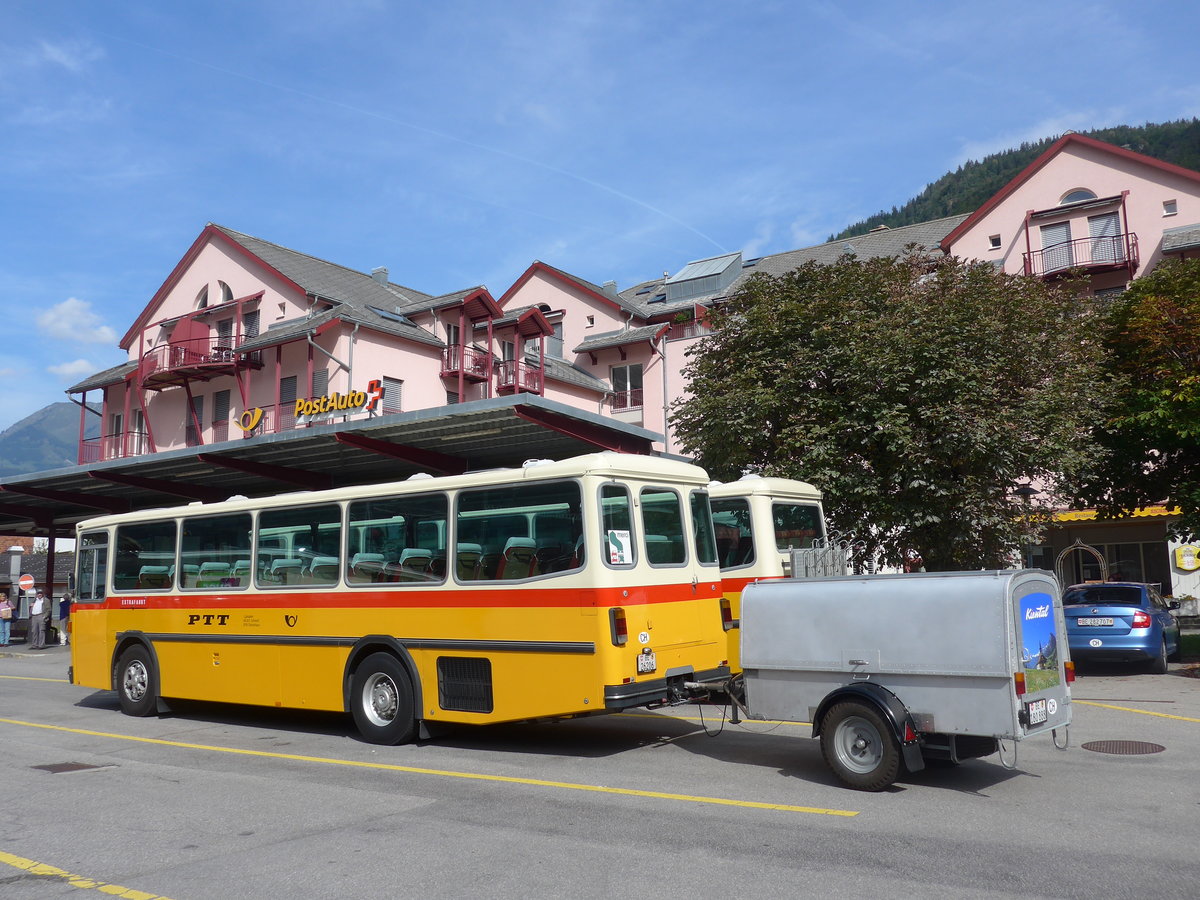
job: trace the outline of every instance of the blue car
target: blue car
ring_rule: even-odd
[[[1150,672],[1160,674],[1168,671],[1168,660],[1177,659],[1180,645],[1180,628],[1171,611],[1179,608],[1179,602],[1165,600],[1153,585],[1131,582],[1107,582],[1075,585],[1067,588],[1062,597],[1070,655],[1076,662],[1129,662],[1145,664]]]

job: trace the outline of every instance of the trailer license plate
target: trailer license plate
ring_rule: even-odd
[[[1027,703],[1027,719],[1030,726],[1046,722],[1048,717],[1046,700],[1043,699]]]
[[[653,673],[656,669],[656,660],[654,652],[642,652],[637,657],[637,671],[639,674],[646,673]]]
[[[1076,620],[1078,625],[1082,627],[1091,626],[1112,626],[1114,623],[1114,619],[1110,617],[1081,617]]]

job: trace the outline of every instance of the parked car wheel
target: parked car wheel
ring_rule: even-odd
[[[1158,654],[1152,658],[1149,664],[1148,669],[1151,674],[1164,674],[1168,672],[1168,655],[1165,636],[1160,643],[1160,648]]]

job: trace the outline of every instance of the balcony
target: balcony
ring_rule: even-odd
[[[1075,268],[1091,274],[1127,269],[1132,277],[1139,264],[1137,235],[1133,232],[1100,237],[1087,237],[1052,245],[1041,250],[1023,253],[1024,274],[1045,278],[1060,277]]]
[[[643,408],[643,389],[636,389],[616,392],[611,395],[611,407],[614,412],[637,409]]]
[[[690,339],[705,336],[713,331],[705,320],[692,320],[672,323],[667,339],[672,341]]]
[[[155,347],[143,354],[139,364],[139,377],[143,387],[150,390],[159,390],[172,386],[179,386],[191,380],[208,380],[214,377],[234,374],[241,369],[262,367],[258,353],[241,353],[233,349],[228,338],[206,337],[185,340]]]
[[[527,392],[542,394],[544,387],[544,374],[541,368],[516,360],[504,360],[498,364],[496,383],[498,394],[509,394],[519,392]]]
[[[450,347],[443,351],[441,375],[445,377],[457,377],[460,373],[467,379],[473,381],[487,381],[490,377],[492,369],[492,356],[487,351],[472,347],[456,347]]]
[[[124,458],[142,455],[150,452],[149,438],[144,432],[130,431],[105,435],[98,438],[82,440],[79,446],[79,464],[84,465],[114,459]]]

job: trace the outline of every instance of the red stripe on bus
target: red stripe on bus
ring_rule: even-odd
[[[111,595],[101,604],[79,602],[72,609],[72,615],[94,610],[204,609],[218,606],[231,609],[281,608],[294,609],[418,608],[602,608],[686,602],[719,597],[720,583],[713,583],[702,590],[688,585],[653,585],[630,588],[586,589],[550,589],[510,588],[502,590],[346,590],[319,592],[278,592],[247,594],[200,593],[184,595]]]

